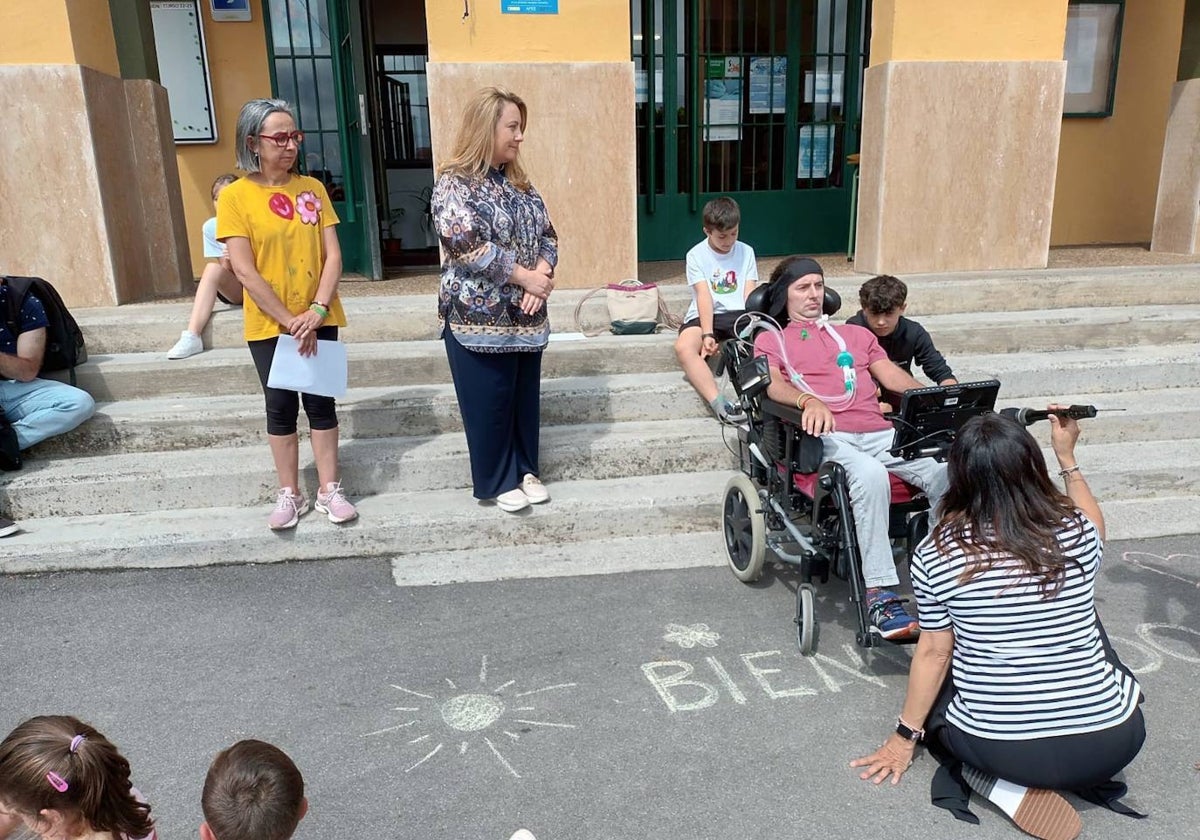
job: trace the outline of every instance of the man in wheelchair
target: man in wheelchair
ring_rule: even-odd
[[[835,461],[845,469],[866,591],[865,600],[870,623],[883,638],[898,642],[918,635],[918,624],[894,589],[899,582],[889,536],[891,489],[890,473],[923,490],[933,511],[947,488],[946,466],[929,457],[906,461],[889,453],[895,435],[892,423],[881,413],[872,378],[896,393],[925,386],[888,359],[874,335],[866,328],[850,325],[833,326],[823,312],[826,291],[821,266],[810,258],[788,257],[774,271],[767,286],[765,311],[781,326],[761,329],[754,340],[754,354],[768,357],[771,378],[765,394],[775,402],[800,408],[803,431],[820,438],[825,461]]]

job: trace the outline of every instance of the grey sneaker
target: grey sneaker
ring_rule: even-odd
[[[729,400],[725,400],[717,414],[718,419],[724,424],[729,425],[743,425],[747,423],[748,417],[746,413],[740,405]]]
[[[180,338],[167,354],[167,358],[171,360],[183,359],[200,353],[204,351],[203,341],[200,336],[186,330],[181,333]]]

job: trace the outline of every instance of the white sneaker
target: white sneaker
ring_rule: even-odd
[[[173,360],[186,358],[200,353],[204,351],[203,341],[200,336],[185,330],[181,334],[180,338],[167,354],[167,358]]]
[[[511,840],[536,840],[534,835],[526,829],[521,829],[514,833],[510,839]]]
[[[550,496],[545,486],[538,477],[532,474],[527,474],[523,477],[520,488],[527,498],[530,504],[541,504],[549,501]]]
[[[507,512],[517,512],[528,507],[530,503],[529,499],[523,491],[519,487],[496,496],[496,503],[499,508]]]

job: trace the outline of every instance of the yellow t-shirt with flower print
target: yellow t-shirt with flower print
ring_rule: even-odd
[[[231,237],[244,237],[249,240],[257,269],[291,313],[300,315],[315,299],[326,254],[323,241],[324,229],[340,222],[322,182],[307,176],[295,175],[283,186],[267,186],[243,177],[223,188],[218,197],[216,238],[221,241]],[[262,311],[247,294],[243,306],[245,340],[252,341],[272,338],[283,332],[285,328]],[[346,320],[340,301],[336,295],[329,305],[330,313],[324,325],[345,326]]]

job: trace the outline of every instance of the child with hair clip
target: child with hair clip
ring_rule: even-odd
[[[0,744],[0,840],[10,837],[22,824],[43,840],[158,840],[149,808],[130,781],[130,765],[107,738],[90,726],[71,716],[38,716],[18,725]]]

